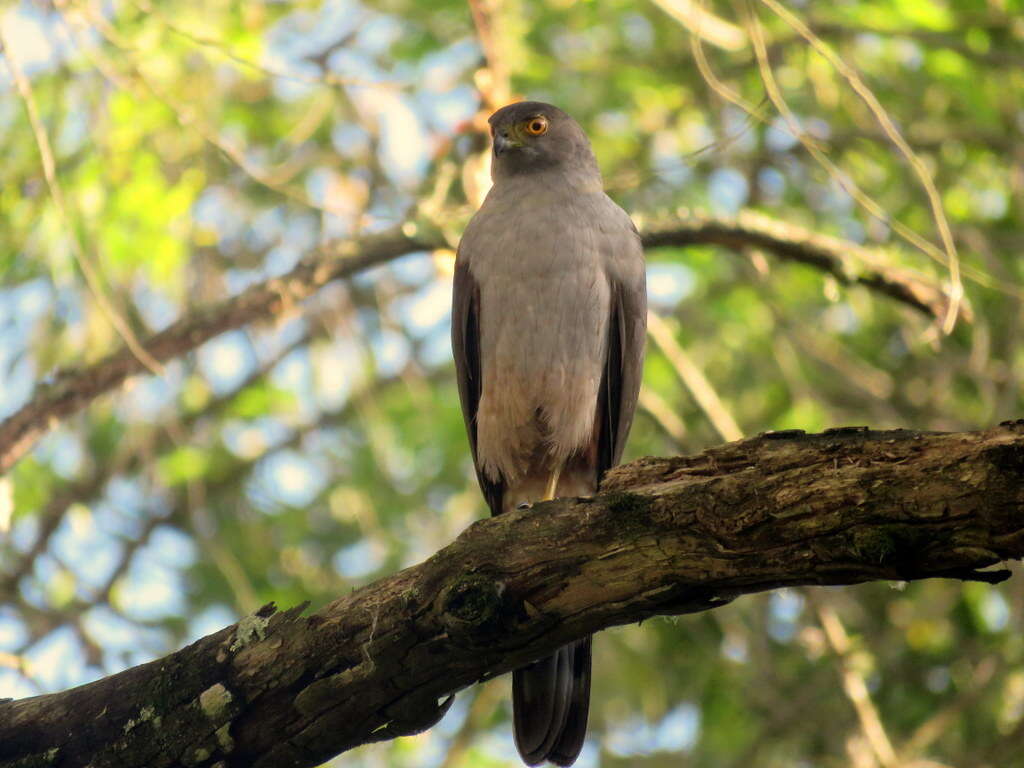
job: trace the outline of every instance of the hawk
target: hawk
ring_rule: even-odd
[[[452,338],[460,398],[479,485],[493,515],[554,498],[594,495],[604,471],[618,463],[632,422],[641,381],[646,325],[645,263],[640,238],[629,216],[604,193],[600,172],[587,137],[575,120],[554,105],[521,101],[498,110],[489,119],[493,140],[492,189],[467,227],[458,248],[453,289]],[[547,761],[564,766],[573,764],[583,745],[588,715],[591,671],[591,637],[586,637],[512,673],[516,748],[528,766]]]

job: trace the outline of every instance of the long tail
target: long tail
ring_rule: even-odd
[[[515,740],[520,756],[527,765],[534,766],[546,760],[561,766],[570,766],[577,759],[584,741],[588,717],[591,677],[591,636],[556,650],[554,654],[513,672],[513,704]]]

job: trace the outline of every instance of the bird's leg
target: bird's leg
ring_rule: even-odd
[[[516,505],[516,509],[523,510],[531,508],[534,503],[539,503],[553,500],[557,491],[557,485],[565,462],[560,462],[554,466],[551,476],[548,481],[544,495],[541,499],[537,499],[532,502],[521,502]]]
[[[555,465],[542,501],[549,501],[554,499],[556,492],[558,483],[562,469],[564,463],[560,462]]]

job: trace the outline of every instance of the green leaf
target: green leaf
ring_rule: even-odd
[[[168,485],[175,485],[185,483],[202,477],[208,470],[210,463],[209,453],[195,446],[181,446],[159,459],[158,466],[161,479]]]

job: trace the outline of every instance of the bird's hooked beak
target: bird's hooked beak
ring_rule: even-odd
[[[498,156],[523,146],[522,142],[515,137],[509,128],[503,128],[495,132],[494,139],[494,154]]]

